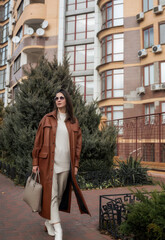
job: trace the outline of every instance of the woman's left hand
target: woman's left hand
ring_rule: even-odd
[[[76,166],[74,171],[75,175],[77,175],[78,171],[78,168]]]

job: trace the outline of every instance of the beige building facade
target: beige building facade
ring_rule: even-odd
[[[4,102],[5,100],[5,90],[6,82],[7,62],[8,43],[9,22],[9,18],[10,12],[9,14],[10,8],[10,1],[8,0],[6,1],[0,1],[0,97]]]
[[[102,29],[97,35],[102,45],[102,64],[97,68],[101,77],[101,81],[102,85],[101,90],[103,94],[100,103],[102,110],[107,116],[109,120],[112,120],[124,117],[129,117],[165,111],[165,93],[164,89],[165,73],[165,45],[165,24],[164,1],[147,0],[135,1],[128,0],[126,1],[119,0],[117,1],[98,1],[99,8],[102,12],[102,21]],[[121,13],[123,10],[123,17]]]
[[[46,0],[11,0],[9,1],[0,1],[0,7],[10,2],[9,14],[7,19],[0,19],[0,28],[4,30],[7,23],[8,25],[8,41],[0,43],[1,52],[4,52],[7,45],[6,55],[0,54],[0,61],[2,62],[0,66],[0,76],[5,68],[5,75],[4,80],[0,79],[0,97],[3,97],[5,105],[11,104],[14,98],[18,81],[26,77],[22,68],[28,68],[28,64],[36,64],[39,57],[43,54],[51,60],[55,54],[61,63],[64,53],[67,53],[70,58],[70,69],[73,80],[80,90],[87,102],[96,99],[99,103],[102,114],[109,120],[113,120],[128,117],[165,111],[165,1],[161,0],[143,0],[137,1],[133,0],[62,0],[58,1]],[[5,60],[1,60],[3,55]]]

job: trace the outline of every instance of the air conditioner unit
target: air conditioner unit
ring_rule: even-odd
[[[161,84],[162,91],[163,90],[165,90],[165,82]]]
[[[153,91],[157,91],[162,89],[162,88],[161,84],[155,84],[151,85],[151,90]]]
[[[7,62],[11,63],[11,55],[8,55],[7,60]]]
[[[163,5],[165,5],[165,0],[160,0],[160,4]]]
[[[143,20],[144,18],[144,12],[140,12],[140,13],[136,15],[136,19],[138,22]]]
[[[12,24],[15,25],[16,23],[16,21],[13,17],[12,22]]]
[[[142,87],[137,88],[137,93],[138,95],[145,94],[145,89],[142,85]]]
[[[161,45],[156,45],[152,46],[152,52],[157,53],[158,53],[162,52],[162,48]]]
[[[9,38],[11,38],[12,37],[13,33],[12,29],[9,28]]]
[[[163,12],[163,9],[162,5],[159,5],[153,8],[153,13],[158,14],[162,12]]]
[[[143,49],[138,51],[138,57],[140,58],[148,56],[146,55],[148,54],[146,49]]]
[[[9,12],[11,15],[13,11],[13,7],[12,4],[10,4],[9,11]]]

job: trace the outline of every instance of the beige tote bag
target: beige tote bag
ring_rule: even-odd
[[[23,199],[28,205],[32,210],[32,212],[41,212],[41,208],[42,194],[42,185],[40,183],[40,176],[38,170],[37,171],[34,178],[32,177],[34,173],[30,174],[32,175],[28,177],[25,188],[23,194]],[[38,179],[39,182],[37,182],[37,177]]]

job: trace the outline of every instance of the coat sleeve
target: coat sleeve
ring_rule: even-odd
[[[44,118],[40,121],[39,125],[36,135],[34,143],[34,145],[32,153],[33,162],[32,163],[33,166],[38,166],[39,160],[39,153],[42,147],[43,141],[43,127],[44,119],[46,118]]]
[[[78,167],[79,169],[79,164],[81,151],[82,145],[82,135],[80,127],[79,128],[77,136],[77,140],[76,147],[75,152],[76,150],[75,155],[75,167]]]

